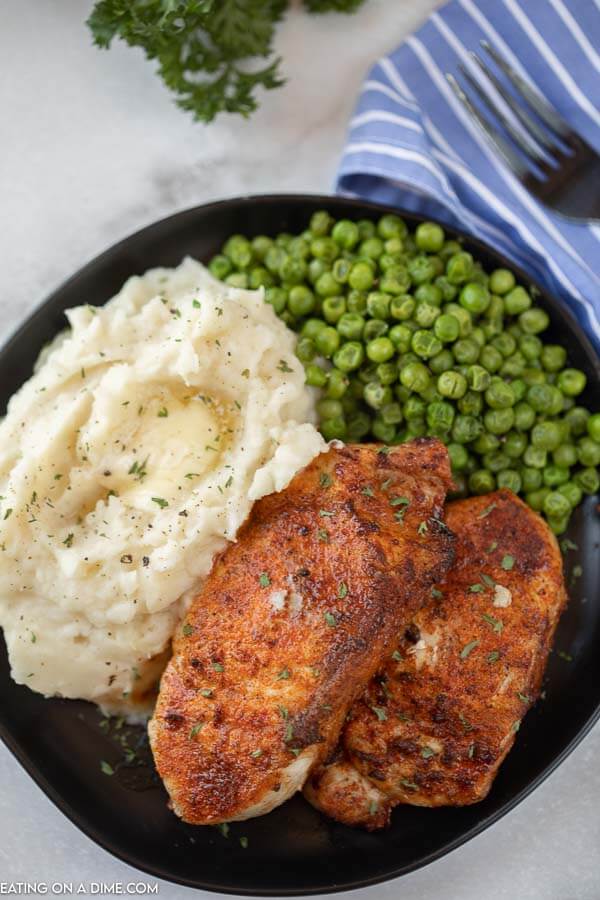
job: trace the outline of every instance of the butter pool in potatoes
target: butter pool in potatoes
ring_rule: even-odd
[[[43,352],[34,375],[10,401],[8,414],[0,426],[0,618],[8,648],[13,679],[43,694],[92,700],[109,712],[143,710],[145,696],[163,668],[171,636],[190,598],[210,568],[214,555],[233,539],[256,498],[280,489],[326,445],[314,426],[313,400],[293,351],[295,339],[258,292],[237,290],[215,281],[199,263],[187,258],[177,269],[156,269],[130,279],[105,307],[81,306],[67,313],[70,329]]]

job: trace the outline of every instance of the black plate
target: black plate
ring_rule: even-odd
[[[232,825],[227,839],[215,829],[185,826],[166,807],[166,795],[149,765],[138,762],[124,766],[122,740],[124,733],[132,747],[144,732],[104,725],[94,706],[78,701],[47,700],[10,680],[5,648],[0,651],[0,734],[15,756],[57,806],[90,837],[119,858],[154,876],[213,891],[253,895],[286,895],[320,893],[356,888],[399,876],[428,863],[462,844],[502,816],[538,785],[580,741],[600,715],[600,572],[597,553],[600,540],[600,521],[593,508],[597,500],[589,497],[574,517],[568,534],[581,548],[566,555],[572,599],[559,627],[555,648],[572,658],[572,662],[555,652],[548,666],[546,696],[526,717],[515,745],[486,800],[471,807],[431,810],[408,807],[396,808],[391,829],[371,835],[327,821],[298,796],[266,817]],[[236,199],[200,207],[172,216],[139,232],[105,252],[58,289],[9,342],[0,355],[0,408],[29,375],[40,348],[64,326],[63,310],[81,303],[101,304],[115,294],[128,276],[158,265],[175,266],[186,253],[206,262],[232,232],[253,234],[303,230],[313,211],[325,207],[335,215],[356,218],[379,215],[383,207],[332,197],[274,196]],[[541,302],[551,315],[553,337],[567,348],[571,362],[588,373],[587,402],[600,395],[600,364],[581,329],[562,305],[542,292]],[[465,237],[465,245],[491,267],[510,264],[481,244]],[[119,768],[111,778],[101,772],[101,759]],[[573,582],[572,573],[574,564],[582,564],[584,575]],[[142,745],[137,757],[147,758],[147,747]],[[247,850],[240,845],[240,836],[248,837]],[[419,221],[413,214],[405,214],[411,224]]]

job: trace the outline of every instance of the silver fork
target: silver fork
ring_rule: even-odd
[[[522,78],[493,45],[481,40],[482,47],[513,87],[516,97],[480,56],[470,52],[470,57],[485,78],[480,82],[462,63],[459,68],[470,89],[479,99],[491,116],[485,117],[451,73],[445,75],[457,97],[481,129],[493,148],[501,154],[507,165],[528,191],[549,208],[567,218],[580,221],[600,220],[600,156],[586,141],[573,131],[541,93]],[[513,114],[512,118],[505,114],[497,102],[500,95]],[[497,121],[504,133],[492,122]]]

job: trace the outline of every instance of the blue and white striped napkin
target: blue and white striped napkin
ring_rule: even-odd
[[[562,115],[593,147],[600,148],[600,10],[597,0],[453,0],[430,17],[423,27],[393,52],[376,63],[363,86],[338,174],[337,192],[404,207],[461,227],[499,250],[566,302],[600,351],[600,225],[573,224],[548,211],[524,190],[465,112],[445,79],[445,72],[456,73],[459,61],[469,66],[468,51],[478,50],[481,38],[494,44],[522,76],[535,84]]]

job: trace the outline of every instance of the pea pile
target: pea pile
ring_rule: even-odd
[[[539,337],[549,325],[549,317],[509,270],[500,268],[489,273],[436,223],[422,222],[412,234],[401,217],[389,214],[376,221],[334,220],[325,210],[313,214],[308,229],[297,235],[231,237],[208,266],[215,277],[239,288],[265,288],[265,297],[284,322],[299,334],[296,353],[305,367],[307,383],[323,391],[317,405],[322,435],[350,442],[372,439],[391,445],[423,435],[436,435],[447,444],[459,496],[488,493],[498,487],[519,492],[533,509],[544,514],[556,535],[562,533],[583,495],[596,493],[600,485],[600,413],[592,414],[575,400],[587,386],[584,372],[567,366],[566,351],[559,345],[546,343]]]

